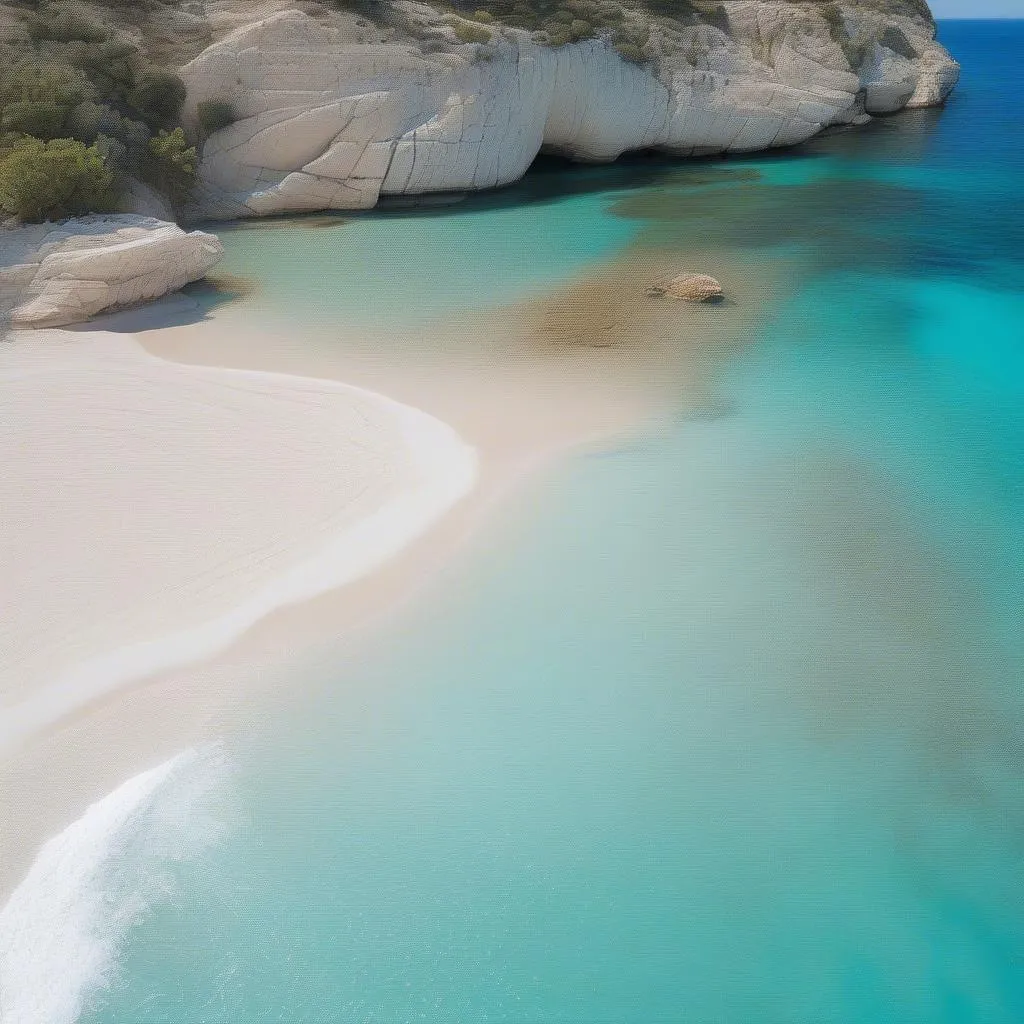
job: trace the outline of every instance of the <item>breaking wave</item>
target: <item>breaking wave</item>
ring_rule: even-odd
[[[155,901],[168,896],[172,887],[170,865],[195,854],[215,838],[218,826],[201,805],[224,774],[225,759],[220,753],[189,750],[125,782],[42,847],[28,873],[0,912],[0,1019],[6,1024],[70,1024],[77,1019],[91,998],[113,980],[119,953],[129,930]]]

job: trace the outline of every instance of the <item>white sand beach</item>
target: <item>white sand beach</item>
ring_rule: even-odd
[[[6,752],[26,736],[120,685],[212,655],[273,609],[350,582],[395,552],[473,487],[475,455],[452,430],[433,418],[376,394],[335,382],[249,371],[179,365],[149,355],[128,335],[52,331],[13,335],[0,354],[0,448],[5,469],[0,484],[4,521],[0,550],[5,612],[0,623],[0,751]]]
[[[277,323],[261,323],[250,301],[202,315],[180,297],[109,317],[79,330],[18,332],[0,344],[0,436],[5,468],[0,487],[5,526],[0,551],[0,820],[0,902],[23,880],[41,846],[130,779],[193,747],[202,747],[240,719],[285,700],[311,669],[350,657],[368,637],[383,640],[408,601],[445,599],[433,582],[458,548],[477,536],[494,510],[524,507],[505,500],[522,479],[567,450],[604,441],[658,415],[707,407],[702,366],[718,344],[732,345],[744,327],[742,306],[722,312],[644,305],[641,283],[664,268],[622,264],[501,315],[438,325],[439,333],[384,339],[332,328],[300,338]],[[735,275],[734,288],[759,295],[766,281]]]

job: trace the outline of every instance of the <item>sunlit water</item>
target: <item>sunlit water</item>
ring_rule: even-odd
[[[128,934],[117,975],[91,998],[90,1024],[409,1021],[682,1022],[689,1024],[1024,1021],[1024,571],[1024,135],[1016,106],[1024,84],[1024,24],[949,24],[943,34],[966,73],[949,109],[895,117],[779,157],[748,162],[547,172],[504,200],[484,197],[447,212],[364,215],[330,228],[250,228],[226,235],[230,270],[267,279],[258,303],[282,317],[338,316],[353,322],[416,315],[508,302],[633,245],[715,244],[747,258],[786,260],[791,274],[753,344],[724,368],[716,388],[722,412],[566,462],[518,500],[518,508],[437,582],[446,599],[405,613],[387,644],[301,686],[287,715],[228,743],[235,767],[226,835],[202,855],[173,868],[176,884]],[[301,270],[310,244],[325,270],[315,281]],[[439,268],[429,283],[419,273],[427,257]]]

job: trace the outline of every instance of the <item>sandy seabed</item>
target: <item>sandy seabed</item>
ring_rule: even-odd
[[[337,660],[371,620],[380,626],[417,595],[517,482],[563,451],[607,440],[655,417],[714,407],[700,382],[717,343],[736,344],[765,291],[764,277],[737,272],[726,282],[740,301],[725,310],[650,304],[641,286],[667,268],[644,261],[603,269],[539,300],[399,338],[371,338],[327,326],[311,338],[261,319],[247,300],[203,317],[180,298],[111,317],[84,330],[17,333],[0,346],[0,443],[5,468],[0,487],[5,526],[0,544],[0,818],[10,823],[0,836],[0,899],[13,890],[42,844],[131,777],[215,737],[268,690],[279,700],[317,658]]]

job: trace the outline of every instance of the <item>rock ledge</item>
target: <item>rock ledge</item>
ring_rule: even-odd
[[[93,215],[76,220],[28,226],[0,232],[0,314],[15,327],[52,327],[81,322],[102,311],[156,299],[204,276],[223,257],[223,247],[215,235],[197,231],[187,233],[173,223],[137,215]]]

